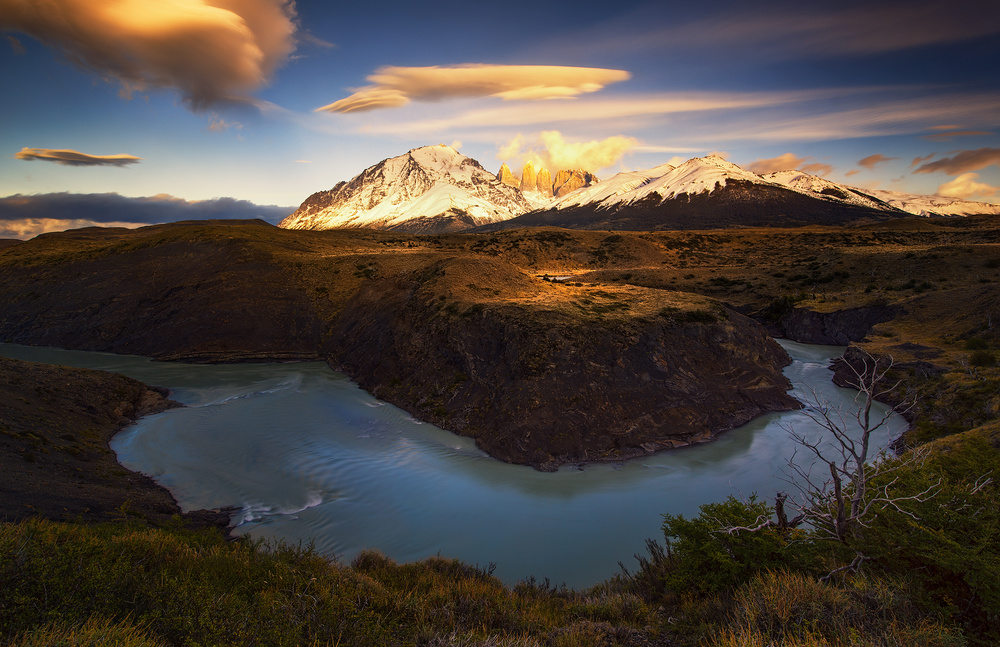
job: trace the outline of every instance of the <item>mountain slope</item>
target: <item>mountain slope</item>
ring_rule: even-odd
[[[901,211],[881,201],[846,190],[827,187],[814,191],[774,182],[731,163],[718,156],[711,155],[703,158],[694,158],[676,167],[666,164],[644,171],[621,173],[596,185],[580,189],[557,200],[546,210],[531,213],[482,228],[487,230],[546,225],[570,228],[638,230],[690,229],[742,226],[795,226],[812,224],[837,225],[861,221],[874,221],[904,215]]]
[[[473,160],[446,146],[438,145],[414,149],[403,155],[385,160],[367,169],[348,182],[339,183],[331,189],[313,194],[296,211],[281,222],[280,227],[290,229],[325,229],[362,227],[393,230],[412,233],[435,233],[460,230],[504,220],[531,210],[530,206],[518,190],[503,183]]]

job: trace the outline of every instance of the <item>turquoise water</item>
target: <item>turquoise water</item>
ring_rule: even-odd
[[[765,415],[708,443],[617,464],[566,466],[552,474],[498,462],[476,448],[472,441],[410,418],[406,412],[377,400],[322,363],[199,365],[151,362],[146,358],[0,344],[0,355],[36,361],[110,370],[171,389],[171,397],[188,406],[141,419],[111,441],[123,465],[151,476],[170,490],[184,510],[236,506],[235,533],[312,544],[321,552],[347,560],[363,548],[375,548],[402,562],[438,554],[481,565],[496,564],[496,574],[511,583],[531,575],[576,587],[588,586],[619,572],[618,561],[633,566],[632,554],[643,552],[646,537],[660,538],[661,513],[697,514],[699,504],[754,493],[770,498],[775,490],[788,490],[787,461],[794,449],[787,429],[813,435],[821,433],[801,411]],[[852,406],[856,392],[833,386],[828,363],[844,349],[780,341],[795,361],[785,371],[795,386],[794,394],[802,400],[813,391],[833,405]],[[905,421],[897,415],[874,442],[880,448],[906,428]]]

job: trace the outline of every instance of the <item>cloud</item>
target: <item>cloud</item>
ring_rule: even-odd
[[[25,147],[15,155],[16,159],[31,161],[36,160],[47,161],[70,166],[124,166],[130,164],[138,163],[142,158],[126,154],[110,155],[92,155],[68,149],[42,149]]]
[[[869,170],[874,170],[878,165],[899,158],[893,157],[887,157],[881,154],[873,154],[858,161],[858,164]]]
[[[0,29],[23,32],[64,53],[68,59],[105,77],[119,81],[125,93],[148,88],[173,88],[179,90],[191,107],[200,110],[213,103],[241,99],[264,83],[294,50],[295,12],[293,0],[116,0],[4,0],[0,5]]]
[[[765,159],[759,159],[749,164],[746,168],[755,173],[762,174],[766,174],[784,170],[790,170],[797,169],[809,159],[807,158],[800,158],[791,153],[786,153],[777,157]]]
[[[434,101],[448,98],[493,96],[508,100],[537,100],[574,97],[578,95],[598,91],[608,84],[629,79],[631,75],[627,71],[595,68],[555,66],[471,64],[451,67],[382,67],[366,79],[374,84],[360,88],[348,97],[317,109],[321,111],[348,113],[403,106],[411,100]]]
[[[639,143],[636,139],[624,136],[613,136],[605,139],[582,142],[568,142],[559,131],[544,131],[533,137],[527,138],[519,134],[507,143],[498,147],[497,159],[505,162],[514,167],[530,161],[539,168],[546,168],[553,172],[559,170],[582,169],[594,172],[614,165]]]
[[[844,176],[850,177],[854,175],[859,174],[861,171],[857,169],[853,169],[851,170],[846,172]]]
[[[972,130],[957,130],[959,131],[942,132],[924,136],[923,138],[932,141],[950,141],[955,137],[978,136],[988,136],[994,134],[990,131]]]
[[[934,157],[937,153],[932,153],[925,156],[919,156],[913,159],[910,165],[911,168],[920,164]]]
[[[427,134],[464,128],[519,126],[576,122],[587,122],[588,128],[598,121],[619,121],[627,119],[661,119],[671,115],[686,114],[697,116],[713,111],[776,107],[802,102],[822,100],[857,92],[849,89],[767,92],[669,92],[645,94],[633,94],[615,97],[580,97],[577,101],[518,104],[467,110],[422,121],[391,119],[367,124],[370,133],[401,135]],[[712,128],[718,132],[718,122],[711,120]],[[703,146],[691,150],[704,150]]]
[[[784,3],[732,5],[694,20],[678,20],[677,9],[663,2],[659,15],[647,5],[610,23],[606,22],[588,32],[572,32],[570,36],[549,46],[567,56],[604,54],[619,55],[635,52],[651,55],[698,50],[698,56],[728,59],[736,52],[745,57],[750,51],[754,60],[778,60],[809,59],[876,54],[932,45],[967,41],[1000,32],[1000,9],[994,0],[968,0],[959,11],[952,5],[935,0],[888,1],[861,3],[815,3],[811,5]],[[705,48],[706,42],[723,43],[723,47]]]
[[[257,205],[247,201],[225,198],[197,201],[189,201],[167,195],[136,198],[125,197],[115,193],[93,194],[51,193],[34,195],[16,195],[0,198],[0,236],[28,237],[47,231],[57,231],[83,226],[137,226],[185,220],[228,219],[263,219],[275,225],[295,208],[270,205]],[[62,218],[53,218],[53,214],[59,214]]]
[[[991,165],[1000,165],[1000,148],[981,148],[979,149],[962,151],[952,157],[945,158],[932,162],[924,164],[917,168],[913,173],[923,173],[944,172],[948,174],[955,175],[981,169]]]
[[[238,130],[242,130],[243,126],[240,122],[232,121],[227,121],[217,114],[213,113],[210,117],[208,128],[209,131],[214,132],[224,132],[230,129]]]
[[[802,166],[798,169],[815,175],[822,176],[829,175],[834,169],[831,165],[817,162]]]
[[[1000,194],[1000,187],[994,187],[984,183],[975,182],[980,176],[975,173],[965,173],[942,185],[937,189],[937,194],[942,196],[968,199],[976,197],[988,197]]]

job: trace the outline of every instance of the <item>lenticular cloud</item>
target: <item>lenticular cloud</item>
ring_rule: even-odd
[[[294,3],[290,0],[68,0],[5,0],[0,6],[0,29],[22,32],[63,51],[69,59],[102,75],[120,81],[126,91],[151,87],[176,88],[193,108],[200,109],[220,101],[240,99],[263,84],[294,50]]]

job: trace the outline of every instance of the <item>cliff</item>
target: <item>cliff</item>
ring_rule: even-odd
[[[788,358],[760,325],[707,299],[679,292],[610,285],[561,285],[541,280],[506,261],[444,245],[437,237],[416,241],[373,232],[294,232],[258,223],[190,223],[111,232],[85,231],[42,237],[14,247],[0,259],[0,339],[13,342],[142,354],[158,358],[197,361],[326,358],[376,395],[456,433],[471,436],[494,457],[547,469],[566,461],[613,460],[709,439],[766,411],[793,407],[781,369]]]

